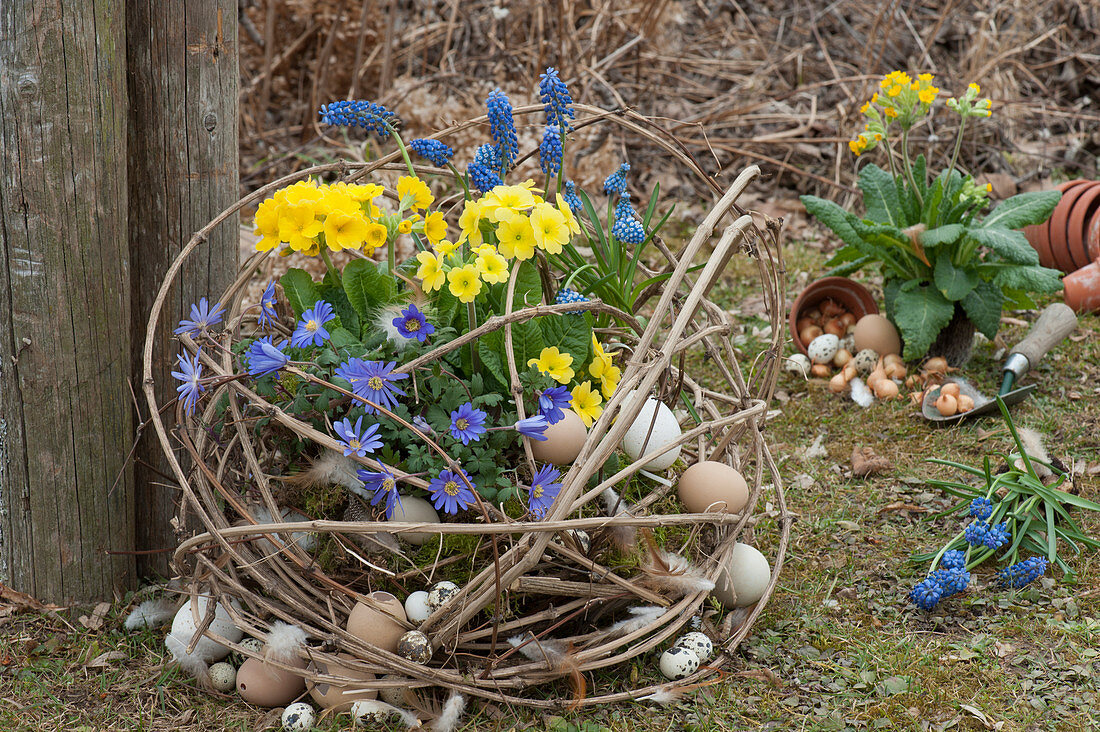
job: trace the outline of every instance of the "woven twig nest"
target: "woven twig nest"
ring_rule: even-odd
[[[243,199],[196,234],[170,269],[151,316],[145,350],[145,392],[152,406],[153,422],[183,493],[179,525],[193,527],[174,555],[176,569],[196,593],[218,597],[245,633],[261,638],[277,620],[302,627],[311,639],[306,653],[321,663],[347,653],[359,660],[350,665],[379,677],[374,687],[413,689],[426,710],[449,693],[549,709],[647,698],[667,699],[719,673],[761,612],[782,568],[790,521],[779,475],[761,433],[776,379],[783,309],[778,223],[760,231],[735,201],[760,171],[750,167],[718,199],[681,252],[673,253],[657,239],[669,277],[640,302],[639,313],[622,313],[600,301],[513,308],[514,271],[505,312],[400,368],[407,372],[498,329],[510,344],[514,325],[539,316],[582,310],[613,313],[624,324],[616,339],[629,354],[620,383],[563,480],[559,496],[543,520],[516,520],[490,505],[466,518],[430,525],[377,520],[368,512],[352,522],[312,516],[308,522],[271,522],[281,514],[278,479],[270,474],[280,464],[275,431],[335,451],[337,441],[264,399],[235,365],[232,346],[244,336],[243,292],[264,254],[251,258],[220,301],[227,308],[226,330],[214,336],[224,348],[201,350],[205,373],[216,375],[193,417],[177,408],[177,425],[170,433],[155,405],[151,347],[165,297],[184,263],[215,228],[277,188],[311,175],[338,174],[354,181],[395,163],[396,153],[368,165],[321,165],[277,182]],[[637,478],[655,455],[645,455],[609,474],[604,469],[649,395],[665,399],[678,409],[686,400],[693,418],[675,443],[686,465],[703,459],[732,465],[746,475],[751,498],[742,513],[660,513],[674,503],[674,486],[681,464],[647,482],[654,489],[627,510],[611,516],[600,500],[605,490]],[[344,630],[352,608],[369,593],[381,590],[402,598],[431,584],[439,568],[460,565],[469,573],[457,595],[418,626],[432,642],[432,659],[422,664],[374,645]],[[646,558],[678,555],[712,582],[718,579],[740,539],[759,547],[768,555],[772,575],[762,598],[751,607],[725,611],[706,591],[675,591],[646,572]],[[706,296],[733,256],[753,259],[772,330],[770,348],[744,357],[733,347],[731,318]],[[690,625],[702,628],[715,642],[717,656],[686,679],[631,688],[625,681],[591,683],[589,673],[661,650]],[[576,125],[611,121],[650,138],[714,189],[714,183],[668,138],[650,131],[645,120],[631,113],[617,115],[578,106],[594,115]],[[418,567],[395,541],[371,547],[369,537],[431,531],[440,561]],[[635,562],[609,561],[608,536],[656,534],[657,551],[638,538]],[[325,562],[302,544],[304,532],[325,538],[332,553]],[[309,671],[310,679],[358,685],[359,681],[336,673],[326,677]],[[691,364],[705,364],[718,388],[691,372]],[[466,536],[461,552],[442,552],[448,538]],[[513,394],[520,394],[516,362],[507,363]],[[591,550],[574,539],[578,530],[592,537]],[[188,336],[180,339],[192,355],[200,351]],[[518,114],[542,109],[534,106],[516,109]],[[410,429],[409,441],[426,435]],[[751,365],[747,378],[738,361]]]

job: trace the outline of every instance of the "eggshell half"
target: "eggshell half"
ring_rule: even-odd
[[[739,471],[725,464],[712,461],[700,461],[686,469],[679,479],[677,488],[680,499],[689,513],[713,512],[718,513],[739,513],[745,506],[750,498],[747,483]]]
[[[369,687],[376,678],[374,673],[352,667],[339,661],[355,662],[359,660],[349,654],[338,654],[336,661],[328,661],[315,658],[310,664],[310,670],[323,674],[356,680],[346,685],[307,680],[306,684],[310,697],[322,708],[332,710],[336,713],[350,711],[353,703],[362,700],[372,700],[377,698],[377,690]]]

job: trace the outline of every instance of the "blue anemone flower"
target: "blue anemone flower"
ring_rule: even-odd
[[[362,469],[357,470],[357,475],[364,483],[366,488],[372,492],[370,505],[376,505],[385,499],[385,515],[387,520],[392,519],[394,508],[400,505],[400,496],[397,489],[397,479],[386,466],[382,464],[382,472],[373,472]]]
[[[384,444],[377,436],[379,429],[379,424],[368,425],[366,429],[362,429],[363,416],[359,416],[353,428],[349,417],[334,423],[333,427],[337,434],[341,437],[341,441],[344,446],[344,457],[350,456],[353,454],[359,457],[365,457],[367,453],[372,453]]]
[[[397,406],[396,396],[405,396],[405,392],[393,383],[398,380],[408,378],[407,374],[392,374],[396,362],[366,361],[359,358],[352,358],[335,369],[335,375],[349,382],[355,395],[389,409]],[[376,412],[375,407],[369,404],[364,404],[364,411],[369,414]]]
[[[260,308],[261,310],[258,322],[259,327],[265,329],[270,328],[278,319],[275,309],[276,299],[275,289],[276,283],[273,279],[265,289],[260,300]]]
[[[532,479],[528,497],[528,505],[533,514],[539,519],[543,519],[555,500],[562,487],[560,483],[556,482],[560,476],[560,470],[550,465],[545,465],[536,472]]]
[[[180,370],[171,372],[172,376],[182,382],[177,388],[178,398],[182,399],[185,411],[188,416],[193,414],[199,395],[206,389],[200,382],[203,367],[200,362],[201,350],[194,355],[194,360],[188,360],[182,353],[177,356]]]
[[[289,358],[284,352],[287,345],[285,340],[277,346],[272,343],[270,335],[254,340],[245,354],[248,358],[248,372],[251,377],[258,378],[267,375],[285,367],[289,362]]]
[[[434,507],[451,515],[457,514],[458,511],[466,508],[475,501],[475,496],[466,483],[475,488],[476,486],[465,471],[460,468],[460,472],[465,480],[446,469],[442,470],[438,476],[430,481],[429,489]]]
[[[311,346],[321,346],[330,334],[324,325],[336,317],[332,308],[325,300],[319,300],[311,309],[304,311],[291,338],[291,345],[297,348],[303,348]]]
[[[407,308],[401,311],[400,315],[392,320],[393,325],[403,337],[417,340],[422,343],[426,341],[428,337],[435,332],[435,326],[427,321],[425,316],[414,304],[410,304]]]
[[[522,435],[538,441],[545,441],[547,438],[544,433],[549,425],[547,418],[542,415],[536,415],[517,421],[512,427]]]
[[[567,386],[554,386],[543,391],[538,398],[540,412],[546,419],[551,426],[564,418],[564,410],[571,409],[572,396]]]
[[[197,304],[192,304],[190,310],[190,319],[182,319],[174,332],[177,335],[186,333],[194,338],[209,330],[215,325],[221,322],[225,310],[220,304],[216,304],[211,309],[206,297],[202,297]]]
[[[455,439],[461,440],[464,445],[468,445],[472,441],[476,442],[487,431],[484,425],[488,415],[482,410],[473,407],[472,403],[468,402],[459,406],[457,410],[450,412],[451,419],[450,432]]]

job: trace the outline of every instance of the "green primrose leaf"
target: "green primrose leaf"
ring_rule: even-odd
[[[924,355],[940,330],[950,322],[955,306],[936,289],[929,285],[918,285],[898,292],[894,304],[894,318],[905,342],[904,357],[908,360],[916,359]]]
[[[945,251],[935,259],[934,280],[936,287],[948,300],[953,301],[961,300],[969,294],[979,282],[979,277],[975,271],[964,268],[956,267],[951,260],[950,252]]]
[[[316,284],[309,273],[299,268],[291,268],[280,278],[280,282],[296,317],[300,318],[302,313],[313,306],[321,298]]]
[[[985,281],[979,281],[975,287],[962,299],[962,306],[967,315],[981,333],[991,340],[996,334],[999,328],[1004,298],[1000,287],[993,283]]]
[[[860,169],[858,185],[863,194],[863,199],[867,214],[867,218],[874,222],[885,223],[901,228],[907,225],[893,175],[874,164],[869,164]]]
[[[857,218],[835,203],[815,196],[803,195],[800,200],[810,214],[817,218],[830,229],[843,241],[859,250],[863,243],[862,239],[852,226],[851,222]]]
[[[955,223],[927,230],[923,232],[919,235],[919,240],[922,246],[927,250],[931,250],[938,246],[946,244],[954,244],[965,233],[966,229],[964,225]]]
[[[395,279],[379,271],[376,263],[365,259],[354,259],[345,266],[343,273],[343,287],[350,304],[362,319],[367,320],[373,310],[393,302],[395,298]]]
[[[980,228],[970,228],[967,233],[980,244],[992,250],[1007,262],[1024,265],[1039,265],[1038,253],[1031,247],[1023,233],[1005,228],[984,226]]]
[[[1004,200],[982,221],[981,226],[986,228],[997,227],[1008,229],[1017,229],[1024,226],[1042,223],[1048,219],[1061,199],[1062,193],[1056,190],[1023,193]]]

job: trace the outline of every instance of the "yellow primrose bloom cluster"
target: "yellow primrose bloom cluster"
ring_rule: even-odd
[[[567,203],[558,194],[556,205],[545,202],[531,180],[519,185],[497,186],[477,200],[467,201],[459,219],[460,237],[454,242],[427,237],[434,243],[432,251],[422,251],[417,256],[419,267],[416,275],[428,293],[447,285],[450,292],[462,302],[472,302],[482,290],[483,283],[492,284],[506,282],[509,276],[509,260],[523,261],[533,257],[536,249],[541,249],[550,254],[558,254],[580,228]]]
[[[881,80],[880,89],[861,108],[861,112],[867,120],[863,131],[853,140],[849,141],[849,148],[857,156],[875,147],[882,141],[891,125],[896,122],[904,130],[908,130],[920,119],[927,114],[940,91],[934,84],[934,75],[925,73],[914,79],[904,72],[895,70]]]
[[[405,176],[398,180],[397,192],[400,202],[397,214],[386,213],[374,202],[386,190],[378,184],[321,183],[315,180],[300,181],[276,192],[260,204],[255,217],[255,234],[260,237],[256,247],[258,251],[268,251],[280,245],[285,245],[280,254],[284,256],[296,251],[313,256],[320,253],[322,245],[333,252],[348,249],[364,250],[368,255],[400,234],[414,232],[423,234],[430,242],[440,241],[446,236],[447,226],[441,212],[426,213],[434,199],[427,185],[417,177]]]
[[[579,381],[571,390],[571,408],[580,416],[586,427],[591,427],[594,422],[602,413],[604,399],[610,399],[621,378],[621,369],[613,364],[612,360],[618,352],[607,353],[593,334],[593,357],[588,366],[588,373],[600,383],[599,389],[594,388],[592,380]],[[539,358],[528,359],[527,366],[533,366],[561,384],[566,385],[574,381],[577,372],[573,369],[574,359],[572,355],[562,352],[555,346],[542,349]]]
[[[990,117],[992,104],[990,98],[978,99],[981,90],[979,85],[975,83],[970,83],[966,92],[961,97],[948,99],[946,103],[949,108],[958,113],[964,118],[972,116],[977,117]]]

